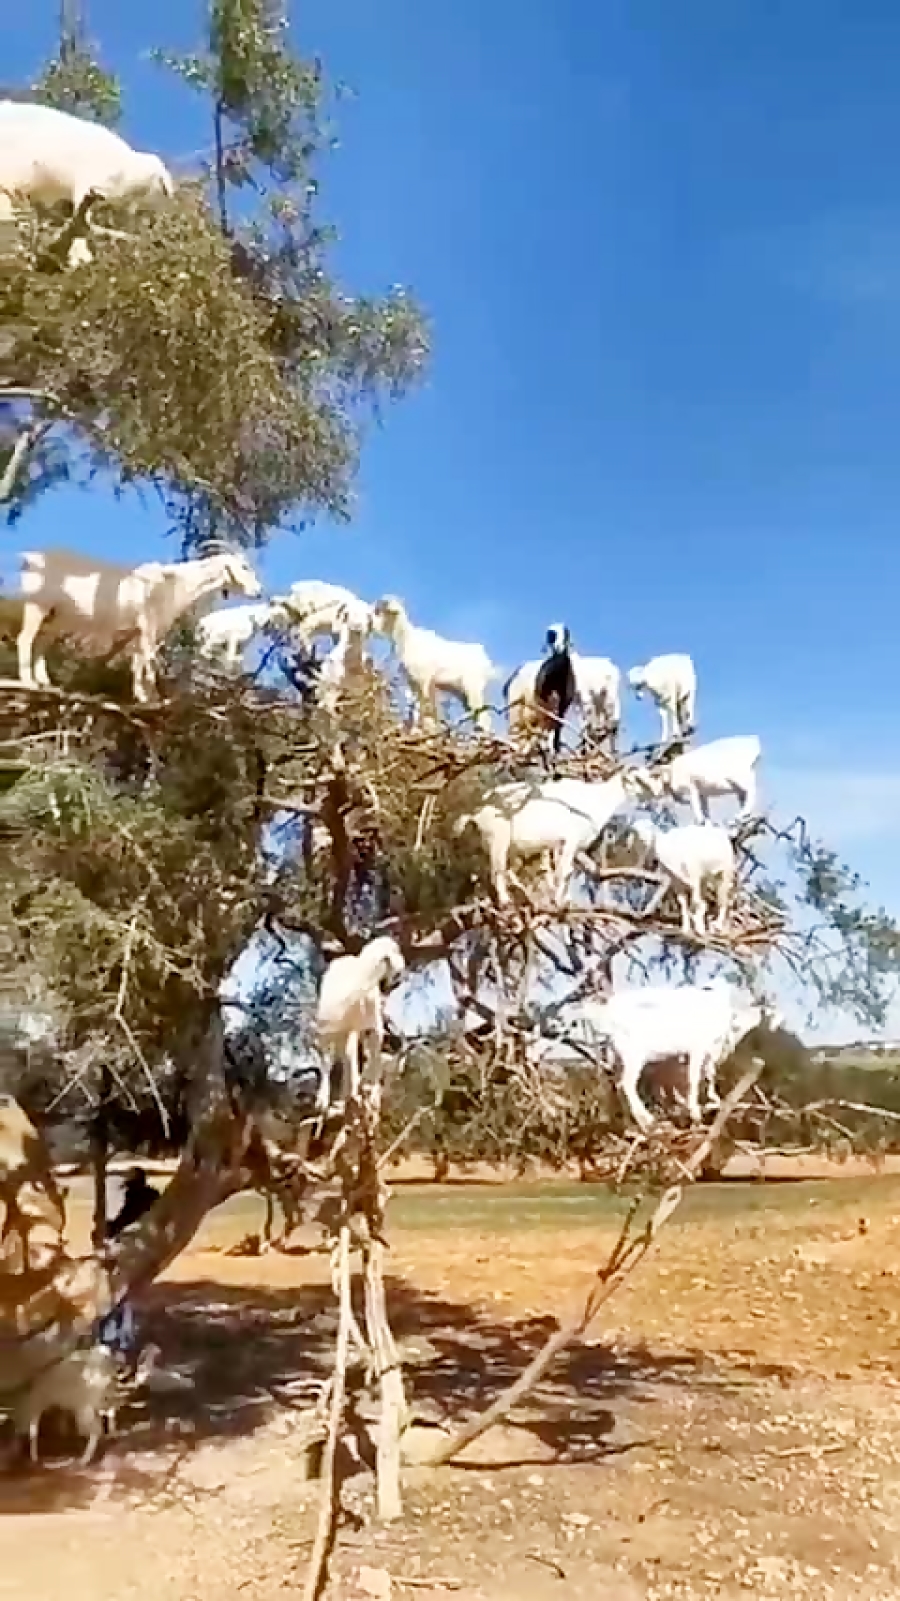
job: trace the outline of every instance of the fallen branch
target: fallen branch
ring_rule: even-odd
[[[503,1418],[531,1392],[561,1352],[584,1335],[600,1309],[649,1252],[663,1226],[673,1214],[683,1198],[684,1186],[682,1182],[667,1189],[640,1234],[632,1235],[632,1224],[640,1202],[631,1209],[609,1259],[596,1273],[594,1282],[581,1309],[553,1333],[519,1377],[485,1410],[460,1429],[428,1459],[429,1466],[440,1466],[450,1461]],[[703,1165],[733,1111],[760,1076],[763,1064],[755,1063],[743,1076],[723,1101],[710,1128],[682,1167],[684,1178],[690,1181]]]

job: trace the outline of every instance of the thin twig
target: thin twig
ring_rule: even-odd
[[[389,1166],[395,1154],[405,1143],[409,1137],[424,1119],[439,1107],[440,1100],[437,1096],[431,1104],[420,1107],[413,1113],[397,1136],[380,1156],[377,1162],[377,1168],[379,1172]]]

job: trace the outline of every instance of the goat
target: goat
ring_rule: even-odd
[[[711,797],[735,794],[741,802],[740,819],[752,814],[756,802],[757,784],[756,769],[761,753],[761,743],[758,735],[724,737],[680,754],[654,768],[644,767],[634,769],[636,786],[643,797],[656,799],[666,797],[690,804],[693,816],[698,823],[709,819],[709,802]]]
[[[14,1411],[14,1432],[21,1435],[28,1433],[31,1460],[37,1463],[39,1430],[43,1413],[53,1408],[73,1412],[80,1432],[87,1437],[87,1444],[80,1460],[81,1465],[87,1465],[94,1457],[104,1425],[110,1434],[115,1428],[118,1408],[131,1391],[144,1387],[160,1393],[181,1393],[194,1387],[194,1380],[182,1370],[161,1368],[161,1347],[151,1343],[143,1347],[131,1376],[124,1379],[115,1355],[105,1344],[69,1353],[40,1374]]]
[[[482,644],[447,640],[431,630],[412,624],[400,600],[393,596],[385,596],[374,608],[376,627],[391,640],[416,699],[412,720],[419,722],[421,704],[426,705],[437,717],[437,691],[452,695],[463,703],[478,728],[488,728],[488,684],[498,675]]]
[[[101,200],[124,201],[139,197],[172,196],[175,190],[174,180],[158,155],[133,149],[121,136],[87,119],[41,104],[0,100],[0,221],[13,217],[16,199],[47,207],[66,201],[74,213],[91,194]],[[70,267],[93,259],[85,240],[75,240],[69,250]]]
[[[607,734],[614,750],[621,719],[621,671],[609,658],[572,654],[575,676],[577,699],[581,706],[586,732],[596,735]]]
[[[606,732],[615,740],[621,719],[620,669],[607,658],[580,655],[570,650],[569,657],[574,677],[575,692],[572,703],[581,707],[586,729]],[[522,665],[503,686],[511,734],[524,733],[537,722],[546,721],[545,710],[536,699],[536,683],[542,668],[549,668],[549,661],[532,660]]]
[[[406,964],[397,942],[389,936],[380,936],[370,941],[359,954],[339,957],[332,961],[323,975],[318,997],[316,1019],[320,1041],[341,1057],[343,1065],[343,1100],[357,1099],[360,1085],[360,1041],[365,1036],[374,1041],[379,1062],[384,1033],[383,996],[399,979],[405,970]],[[377,1071],[370,1071],[368,1076],[377,1077]]]
[[[353,634],[349,626],[345,626],[338,631],[338,639],[332,648],[322,659],[319,665],[316,682],[317,696],[320,704],[333,715],[336,709],[338,696],[346,678],[348,665],[347,657],[353,640]]]
[[[663,743],[680,736],[686,738],[694,729],[696,711],[696,670],[691,657],[686,654],[668,654],[655,657],[642,666],[632,668],[628,674],[629,685],[639,699],[647,691],[659,708],[662,725],[661,738]]]
[[[291,585],[286,595],[278,598],[274,603],[274,612],[284,616],[292,631],[309,644],[317,633],[337,634],[345,628],[366,638],[373,628],[373,608],[344,587],[319,580],[299,580]]]
[[[555,900],[562,907],[578,853],[590,849],[629,795],[630,772],[622,772],[600,783],[566,778],[545,780],[537,784],[521,781],[497,786],[474,813],[460,816],[453,827],[457,836],[474,823],[489,853],[491,878],[499,905],[509,904],[508,865],[511,852],[523,857],[552,853],[555,857]]]
[[[576,683],[570,647],[570,633],[567,626],[553,623],[546,631],[546,644],[550,653],[540,666],[534,682],[534,702],[543,726],[552,728],[552,749],[554,756],[558,756],[561,748],[563,724],[576,695]]]
[[[256,603],[250,602],[210,613],[197,619],[197,640],[202,654],[213,659],[219,658],[230,669],[237,668],[241,661],[243,652],[255,634],[262,631],[271,620],[272,606],[265,602]]]
[[[124,649],[130,657],[135,701],[145,702],[154,683],[154,658],[164,638],[178,619],[218,593],[227,599],[233,592],[256,598],[263,590],[248,560],[236,551],[221,552],[177,563],[146,562],[131,568],[59,548],[21,554],[22,619],[17,640],[19,679],[24,685],[49,687],[44,649],[36,643],[40,632],[51,621],[57,631],[77,634],[90,649],[111,652]]]
[[[750,1031],[764,1023],[777,1028],[780,1016],[763,1003],[748,1005],[735,1002],[726,984],[716,980],[704,985],[649,985],[623,990],[603,999],[582,1003],[576,1015],[589,1034],[607,1038],[620,1065],[619,1088],[638,1127],[646,1133],[655,1120],[637,1094],[641,1075],[648,1062],[675,1056],[687,1057],[687,1105],[692,1123],[701,1122],[700,1091],[705,1080],[709,1107],[720,1105],[715,1080],[716,1070]]]
[[[716,888],[717,915],[714,927],[720,931],[725,928],[736,875],[736,862],[733,844],[727,830],[711,823],[689,824],[663,830],[646,818],[637,818],[632,825],[633,831],[652,853],[673,882],[681,911],[683,931],[690,932],[692,925],[698,935],[703,936],[706,930],[706,912],[704,890],[708,883]]]

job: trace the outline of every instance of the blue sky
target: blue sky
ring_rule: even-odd
[[[303,0],[297,40],[357,92],[340,110],[341,146],[323,175],[325,208],[343,232],[338,262],[350,287],[376,291],[400,280],[413,286],[435,321],[435,358],[426,388],[392,412],[367,445],[353,526],[279,537],[263,565],[272,586],[306,575],[345,581],[368,597],[397,590],[418,620],[462,637],[479,637],[507,668],[538,651],[547,620],[567,619],[577,645],[629,665],[659,651],[690,649],[698,665],[700,726],[705,735],[757,731],[764,737],[764,792],[785,812],[798,809],[871,880],[874,896],[900,912],[900,732],[895,707],[900,481],[896,392],[900,358],[900,195],[898,191],[900,10],[888,0],[796,0],[780,8],[722,0],[490,0]],[[189,46],[199,30],[200,5],[164,0],[149,8],[90,0],[89,26],[127,85],[125,135],[181,163],[209,139],[194,101],[140,57],[151,45]],[[164,530],[154,514],[67,492],[17,529],[14,547],[63,538],[104,554],[157,552]],[[4,16],[4,77],[27,78],[52,44],[57,0]],[[649,713],[633,706],[630,726],[643,734]]]

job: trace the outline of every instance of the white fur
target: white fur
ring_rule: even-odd
[[[694,728],[696,713],[696,671],[692,658],[686,654],[668,654],[655,657],[642,666],[632,668],[628,674],[629,685],[639,698],[647,691],[657,704],[661,717],[661,737],[663,741],[688,734]]]
[[[337,642],[321,661],[317,679],[317,699],[324,708],[333,714],[336,709],[339,694],[346,680],[348,662],[347,658],[353,639],[353,633],[349,627],[345,627],[339,631]]]
[[[747,1004],[734,999],[727,985],[718,980],[705,985],[648,985],[622,990],[607,998],[581,1003],[573,1018],[589,1034],[609,1040],[621,1068],[619,1085],[637,1126],[647,1131],[655,1120],[637,1094],[641,1075],[648,1062],[678,1056],[687,1056],[688,1074],[687,1099],[691,1121],[700,1122],[700,1089],[705,1079],[709,1106],[719,1105],[715,1079],[717,1069],[749,1031],[764,1021],[777,1028],[780,1017],[762,1004]]]
[[[339,957],[332,961],[324,973],[319,992],[316,1017],[319,1038],[322,1044],[341,1057],[343,1064],[343,1099],[358,1097],[360,1081],[360,1042],[364,1037],[374,1043],[377,1062],[367,1064],[369,1076],[378,1077],[384,1032],[382,987],[395,983],[405,970],[405,961],[395,940],[388,936],[380,936],[367,944],[359,954]]]
[[[177,619],[216,595],[241,594],[252,597],[261,595],[261,585],[246,558],[238,552],[225,552],[176,563],[146,562],[130,568],[83,555],[65,548],[22,553],[20,587],[23,603],[17,646],[20,682],[30,685],[50,685],[45,658],[46,643],[54,631],[77,634],[88,648],[102,652],[124,649],[131,661],[135,701],[145,702],[154,683],[154,657]]]
[[[455,823],[456,834],[475,824],[489,853],[491,877],[499,904],[509,904],[508,870],[510,854],[526,857],[540,855],[555,857],[555,875],[552,886],[558,906],[564,904],[577,853],[591,848],[628,796],[629,774],[621,773],[603,782],[590,782],[573,779],[549,779],[536,784],[524,781],[497,786],[474,813],[461,816]]]
[[[733,844],[727,830],[710,822],[683,825],[664,830],[645,818],[638,818],[632,825],[635,833],[652,852],[674,884],[681,912],[683,931],[690,932],[692,926],[700,937],[706,932],[705,888],[715,888],[717,903],[717,915],[714,927],[720,931],[725,929],[736,875],[736,862]]]
[[[418,701],[414,714],[418,722],[421,704],[437,715],[436,693],[440,691],[451,695],[462,702],[478,727],[488,727],[488,685],[498,674],[481,644],[448,640],[432,631],[412,624],[400,600],[387,595],[375,607],[376,627],[392,641],[411,687]]]
[[[335,637],[346,628],[366,638],[373,628],[373,608],[348,589],[325,581],[309,579],[297,581],[290,586],[288,592],[274,603],[275,612],[284,614],[292,631],[306,643],[311,643],[317,634],[326,633]]]
[[[633,768],[636,785],[642,794],[651,798],[667,797],[690,805],[695,821],[701,822],[709,818],[709,802],[712,797],[736,795],[741,803],[739,818],[750,816],[756,804],[757,782],[756,768],[761,754],[761,743],[758,735],[725,737],[684,752],[656,768]]]
[[[617,665],[607,658],[581,655],[570,651],[576,691],[575,701],[580,706],[586,726],[617,730],[621,719],[621,674]],[[543,661],[534,658],[520,666],[504,687],[510,733],[526,733],[533,723],[538,709],[535,694],[535,683]]]
[[[272,608],[268,602],[243,604],[215,611],[199,618],[197,622],[198,645],[202,653],[212,659],[220,658],[228,668],[238,668],[244,651],[254,636],[264,629],[271,616]]]
[[[43,105],[0,100],[0,222],[14,217],[16,200],[49,207],[67,201],[74,211],[92,190],[105,200],[122,201],[138,197],[171,196],[176,188],[168,170],[158,155],[133,149],[120,135],[87,119]],[[70,251],[69,264],[74,266],[93,259],[85,240],[77,240]]]
[[[16,1402],[13,1412],[13,1427],[17,1435],[28,1434],[32,1462],[38,1462],[38,1438],[42,1414],[53,1407],[74,1413],[81,1434],[88,1440],[80,1462],[85,1465],[91,1461],[96,1451],[105,1421],[110,1429],[115,1425],[115,1392],[117,1373],[114,1355],[106,1346],[98,1345],[86,1351],[73,1351],[46,1368]]]

